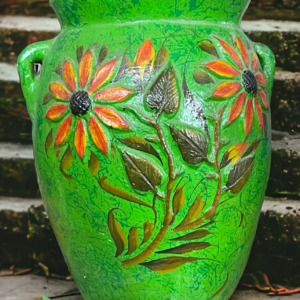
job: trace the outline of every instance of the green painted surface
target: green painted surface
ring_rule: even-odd
[[[253,123],[245,134],[245,104],[240,115],[228,125],[230,112],[237,97],[246,91],[248,107],[254,104],[256,80],[251,74],[263,73],[267,81],[267,88],[258,85],[270,100],[274,71],[274,59],[270,50],[261,44],[252,45],[237,26],[249,1],[166,1],[157,5],[148,1],[104,1],[99,5],[97,1],[76,1],[52,1],[54,8],[63,25],[63,30],[54,40],[35,44],[26,49],[19,58],[19,73],[30,116],[33,122],[33,133],[35,160],[41,192],[50,219],[66,260],[85,300],[112,299],[211,299],[228,299],[233,292],[245,267],[252,244],[268,178],[270,162],[270,117],[268,109],[258,100],[265,116],[264,130],[260,129],[257,108],[253,113]],[[92,140],[95,135],[88,123],[94,114],[91,108],[87,114],[72,117],[73,123],[67,140],[54,150],[54,145],[59,127],[71,112],[70,108],[54,122],[44,117],[55,102],[62,104],[67,102],[53,99],[43,106],[43,100],[53,82],[66,85],[63,79],[54,71],[59,64],[63,65],[65,61],[72,63],[77,84],[75,92],[82,90],[79,84],[77,47],[83,45],[83,54],[90,48],[93,59],[92,69],[85,91],[92,83],[92,78],[98,68],[95,63],[104,42],[109,51],[102,65],[118,59],[111,78],[99,90],[111,87],[127,88],[134,94],[120,102],[96,101],[94,92],[89,97],[93,109],[100,104],[113,110],[129,126],[130,130],[111,128],[98,120],[107,139],[108,154]],[[82,160],[76,152],[75,130],[78,119],[82,120],[87,136],[87,146]],[[135,62],[136,67],[120,80],[114,83],[125,51],[127,59]],[[212,221],[206,228],[211,234],[194,240],[169,241],[197,230]],[[157,214],[157,224],[149,240],[139,246],[143,238],[143,226],[146,221],[154,223],[154,210]],[[210,70],[206,64],[218,61],[228,64],[226,72],[237,72],[234,76]],[[122,143],[118,139],[133,137],[142,139],[148,150]],[[242,70],[226,52],[218,38],[227,43],[238,55]],[[160,69],[152,73],[162,43],[167,54]],[[249,68],[245,64],[240,51],[235,44],[239,36],[249,56]],[[140,72],[151,75],[144,92],[139,92],[137,81],[141,80]],[[37,78],[32,75],[32,61],[43,61],[42,73]],[[220,91],[220,84],[230,82],[241,88],[238,94],[231,89]],[[185,229],[179,232],[173,229],[188,215],[193,216]],[[137,52],[151,58],[145,70],[136,58]],[[252,59],[256,50],[263,69],[254,70]],[[243,76],[246,69],[252,70],[249,79],[253,87],[246,87]],[[186,195],[173,200],[178,183]],[[99,158],[101,167],[92,174],[90,168]],[[200,210],[200,200],[191,208],[198,193],[205,206]],[[118,117],[109,119],[117,127],[121,127]],[[127,239],[130,231],[129,246],[133,253],[128,256]],[[175,247],[185,247],[185,251],[176,250],[163,251]],[[113,186],[123,190],[119,198]],[[180,210],[172,224],[172,212]],[[213,97],[218,88],[223,97]],[[250,149],[252,143],[261,138],[260,143]],[[186,87],[183,82],[186,63]],[[102,177],[102,189],[97,182]],[[145,204],[135,204],[137,198]],[[180,257],[176,263],[171,262],[175,257]],[[226,154],[233,160],[226,162]],[[237,155],[229,154],[233,149]],[[196,102],[187,105],[192,99]],[[119,256],[115,257],[117,248]]]

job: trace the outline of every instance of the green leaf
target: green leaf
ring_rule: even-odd
[[[77,46],[77,54],[76,52],[77,56],[78,63],[80,63],[82,59],[83,55],[83,46]]]
[[[174,241],[183,241],[199,239],[203,238],[211,234],[210,230],[200,229],[193,232],[187,234],[183,236],[177,237],[169,240]]]
[[[128,250],[126,254],[124,255],[129,255],[136,251],[139,245],[139,239],[138,228],[133,226],[130,230],[129,232],[128,239]]]
[[[177,142],[178,146],[183,158],[187,163],[195,165],[207,160],[208,146],[207,140],[206,140],[205,136],[201,135],[198,133],[190,129],[182,129],[178,130],[174,127],[170,127],[171,132],[174,140]]]
[[[48,154],[48,151],[52,144],[53,140],[53,130],[52,128],[47,136],[46,140],[45,147],[46,154]]]
[[[253,169],[255,158],[253,157],[248,157],[250,158],[245,158],[238,162],[230,172],[227,184],[226,183],[227,190],[231,190],[232,193],[236,194],[242,191],[242,190],[246,184],[250,176]]]
[[[167,114],[175,113],[179,108],[179,99],[177,87],[176,82],[176,76],[172,67],[170,66],[167,71],[164,71],[161,73],[153,84],[150,90],[150,93],[147,98],[147,103],[151,109],[155,109],[157,117],[159,117],[163,111]]]
[[[105,43],[104,43],[100,51],[98,59],[98,65],[99,65],[103,62],[107,55],[109,50],[110,49],[106,47]]]
[[[108,214],[108,227],[112,238],[116,246],[117,250],[115,256],[116,257],[117,257],[122,254],[126,246],[127,242],[124,232],[122,228],[119,223],[115,217],[113,213],[113,211],[117,209],[118,208],[113,208],[115,209],[111,209]]]
[[[53,96],[49,91],[48,93],[44,95],[43,100],[43,105],[45,105],[49,103],[54,97]]]
[[[88,166],[91,172],[92,177],[93,176],[97,175],[100,169],[100,161],[96,154],[94,154],[91,150],[91,154],[88,164]]]
[[[146,160],[136,156],[123,152],[122,156],[125,163],[126,172],[131,183],[134,188],[141,191],[147,191],[151,190],[155,192],[156,191],[155,187],[161,183],[161,174],[158,168],[153,164]]]
[[[140,263],[140,265],[144,266],[155,272],[160,274],[164,274],[175,270],[184,264],[193,262],[201,259],[194,257],[189,257],[173,256],[171,257],[165,257],[160,259],[147,262],[143,263]]]
[[[207,84],[212,83],[214,82],[211,77],[207,74],[207,72],[200,70],[202,71],[198,71],[193,74],[194,80],[199,84],[203,85]]]
[[[247,150],[242,157],[243,158],[247,157],[248,156],[256,153],[258,149],[259,145],[262,140],[263,139],[259,138],[255,140]]]
[[[162,160],[158,153],[152,145],[144,139],[139,137],[133,136],[131,137],[129,137],[122,139],[117,138],[120,142],[133,149],[145,152],[154,156],[163,164]]]
[[[205,249],[211,246],[211,244],[207,242],[192,242],[190,243],[184,244],[176,247],[160,251],[155,252],[155,253],[160,254],[186,254],[197,251]]]
[[[199,48],[203,50],[203,51],[215,56],[218,58],[219,58],[219,56],[216,49],[210,41],[202,41],[200,45],[199,44]]]
[[[144,236],[143,240],[141,244],[142,245],[148,241],[151,237],[153,233],[154,227],[154,223],[153,223],[148,220],[144,223],[143,230],[144,228]]]
[[[149,204],[145,202],[140,200],[134,196],[119,188],[111,184],[106,181],[107,177],[103,177],[98,180],[98,182],[99,184],[102,189],[111,194],[118,197],[130,202],[141,205],[147,207],[151,208],[153,207]]]
[[[68,175],[65,171],[67,169],[71,167],[73,161],[73,157],[70,146],[69,145],[65,152],[63,156],[62,157],[61,161],[60,166],[61,171],[65,178],[69,180],[72,180],[72,175]]]
[[[124,53],[121,64],[120,68],[117,74],[117,75],[113,81],[114,82],[116,82],[120,80],[125,77],[125,76],[131,72],[134,66],[134,64],[128,57],[127,59],[126,53]]]

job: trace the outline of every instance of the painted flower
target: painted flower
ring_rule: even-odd
[[[79,157],[83,158],[86,150],[88,133],[97,148],[106,155],[108,152],[108,144],[107,137],[102,127],[102,123],[110,127],[127,130],[129,129],[127,122],[117,111],[110,107],[111,103],[123,101],[134,93],[128,89],[123,87],[102,87],[111,79],[117,63],[117,59],[114,59],[100,66],[92,76],[92,70],[94,62],[92,51],[88,49],[79,61],[78,75],[75,71],[73,64],[68,61],[64,62],[61,73],[64,83],[56,82],[50,84],[49,89],[51,93],[56,99],[56,103],[53,104],[47,112],[45,117],[51,121],[58,121],[63,117],[55,136],[54,146],[58,147],[67,141],[72,131],[72,127],[75,126],[74,146]]]
[[[254,109],[256,112],[260,129],[263,130],[263,113],[262,109],[268,109],[269,107],[268,98],[266,92],[266,79],[262,72],[257,54],[255,52],[249,51],[239,37],[236,37],[237,52],[231,46],[221,39],[217,38],[223,50],[227,53],[229,57],[227,61],[217,60],[210,62],[205,65],[205,68],[216,74],[226,78],[226,80],[219,84],[213,94],[212,98],[226,99],[235,96],[235,101],[231,107],[228,120],[228,124],[231,123],[240,116],[245,105],[245,115],[244,126],[245,134],[248,135],[253,125]]]

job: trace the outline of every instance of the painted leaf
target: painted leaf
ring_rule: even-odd
[[[113,82],[116,82],[120,80],[125,77],[125,76],[131,72],[134,66],[133,60],[132,62],[128,57],[127,59],[126,52],[123,56],[122,60],[121,65],[117,74]]]
[[[160,251],[156,251],[155,253],[160,254],[186,254],[197,251],[205,249],[211,246],[211,244],[207,242],[192,242],[190,243],[184,244],[176,247]]]
[[[263,139],[259,138],[255,140],[247,150],[243,156],[243,158],[248,156],[252,154],[255,154],[258,149],[259,145],[262,140]]]
[[[43,105],[45,105],[49,103],[53,98],[52,94],[48,92],[48,93],[44,95],[43,100]]]
[[[206,140],[205,136],[201,135],[194,131],[190,129],[182,129],[178,130],[174,127],[170,127],[173,139],[177,142],[180,151],[184,160],[185,161],[190,164],[198,164],[202,162],[207,160],[208,146],[207,140]]]
[[[219,58],[219,56],[216,49],[210,41],[202,41],[200,45],[199,44],[199,48],[206,52]]]
[[[248,136],[252,127],[253,121],[253,107],[252,100],[253,99],[249,98],[246,105],[245,115],[245,119],[244,128],[246,136]]]
[[[211,77],[207,74],[207,72],[200,70],[202,71],[198,71],[193,74],[194,80],[199,84],[203,85],[207,84],[212,83],[214,82]]]
[[[169,240],[174,241],[183,241],[199,239],[203,238],[211,234],[212,233],[208,230],[204,229],[200,229],[193,232],[186,234],[186,235],[171,239]]]
[[[89,122],[89,128],[91,135],[93,141],[99,150],[102,151],[106,156],[108,152],[107,138],[103,129],[99,122],[93,117],[91,115]]]
[[[144,75],[143,79],[144,87],[145,88],[149,82],[151,78],[152,73],[151,70],[153,70],[153,61],[152,61],[148,63],[145,68]]]
[[[151,237],[153,233],[154,227],[154,223],[153,223],[148,220],[144,223],[143,230],[144,228],[144,235],[143,240],[141,244],[142,245],[148,241]]]
[[[237,82],[232,82],[226,81],[228,82],[224,82],[219,85],[218,86],[212,96],[212,98],[222,98],[222,99],[230,97],[238,93],[242,87],[242,85]]]
[[[126,254],[124,255],[129,255],[136,251],[139,245],[139,239],[138,228],[133,226],[134,227],[131,227],[129,232],[128,239],[128,250]]]
[[[70,62],[66,61],[65,60],[63,67],[63,77],[65,82],[71,91],[74,93],[76,88],[76,79],[74,70],[73,66]]]
[[[87,144],[87,137],[85,127],[83,123],[80,118],[78,118],[77,125],[75,133],[74,142],[75,148],[78,155],[81,159],[83,159]]]
[[[253,53],[252,62],[252,70],[255,71],[257,70],[259,65],[259,61],[258,57],[256,53]]]
[[[246,93],[244,92],[239,95],[238,96],[231,108],[228,120],[228,124],[229,124],[235,120],[241,113],[244,106],[245,101],[246,97]]]
[[[258,93],[263,103],[265,108],[269,108],[269,104],[267,95],[266,94],[263,90],[260,89],[259,88]]]
[[[253,157],[248,157],[250,158],[245,158],[238,162],[230,172],[227,184],[226,183],[227,189],[227,190],[231,190],[231,192],[235,194],[239,193],[243,189],[247,182],[250,176],[253,169],[255,158]]]
[[[62,79],[63,76],[63,68],[61,64],[58,64],[55,69],[54,72],[58,74]]]
[[[232,77],[237,76],[241,73],[229,64],[225,62],[221,61],[214,61],[205,65],[206,68],[210,70],[216,74],[227,77]]]
[[[129,97],[134,93],[130,90],[122,87],[110,87],[108,88],[102,89],[100,92],[94,95],[94,98],[98,100],[105,101],[114,101],[118,102],[126,100]]]
[[[64,143],[67,139],[71,130],[72,119],[72,115],[71,115],[64,119],[57,131],[55,139],[54,147],[57,147]]]
[[[131,183],[134,188],[141,191],[150,191],[148,190],[156,191],[155,186],[160,185],[161,181],[161,174],[159,170],[155,165],[144,159],[136,156],[134,156],[128,153],[122,152],[122,156],[125,163],[126,172]]]
[[[262,109],[257,97],[255,97],[254,100],[256,111],[257,116],[259,124],[260,129],[263,130],[263,114]]]
[[[62,104],[54,104],[54,105],[50,107],[50,108],[47,112],[45,117],[49,120],[53,121],[54,120],[58,119],[63,116],[67,109],[68,109],[68,105]]]
[[[52,93],[57,99],[64,100],[68,100],[71,96],[71,95],[64,86],[60,83],[51,83],[49,87],[49,88]]]
[[[179,213],[183,206],[186,200],[185,193],[184,194],[184,189],[185,185],[184,185],[181,187],[177,188],[177,189],[174,194],[172,201],[173,213],[173,221],[174,221],[178,213]]]
[[[103,62],[107,55],[109,50],[110,49],[106,47],[105,43],[104,43],[100,51],[98,59],[98,65],[99,65]]]
[[[131,75],[131,79],[135,86],[140,96],[140,100],[142,103],[143,97],[142,99],[143,87],[143,82],[140,75],[140,71],[139,67],[135,65],[136,66],[132,67]]]
[[[103,177],[99,179],[98,182],[101,188],[112,195],[116,196],[123,199],[133,203],[151,208],[153,207],[149,204],[145,202],[140,200],[134,196],[119,188],[107,182],[107,177]]]
[[[115,208],[111,210],[110,210],[108,214],[108,227],[112,238],[116,246],[117,250],[115,256],[116,257],[117,257],[122,254],[127,244],[127,241],[124,233],[122,228],[117,220],[114,215],[113,211],[117,209]]]
[[[174,256],[170,257],[167,257],[156,260],[150,261],[151,262],[140,263],[140,265],[142,265],[157,273],[162,274],[164,274],[175,270],[184,264],[189,263],[196,261],[201,259],[194,257],[189,257]]]
[[[247,141],[243,143],[239,143],[234,145],[227,150],[224,155],[220,166],[221,169],[227,166],[227,165],[236,163],[242,156],[248,145]]]
[[[66,179],[70,180],[72,179],[72,175],[67,174],[65,171],[67,169],[71,167],[73,161],[73,157],[70,146],[69,145],[65,152],[63,156],[62,157],[60,165],[60,169],[62,173]]]
[[[92,53],[90,49],[88,49],[83,56],[81,61],[79,65],[79,80],[81,88],[84,89],[86,85],[89,80],[91,73],[92,69],[93,57]]]
[[[188,88],[186,81],[186,78],[184,73],[182,88],[187,104],[188,107],[196,119],[200,124],[200,125],[208,137],[209,138],[210,138],[208,130],[208,128],[205,115],[204,114],[201,105]]]
[[[240,37],[237,37],[236,39],[236,43],[240,52],[242,55],[244,61],[247,68],[249,68],[249,57],[248,52],[244,44],[241,40]]]
[[[163,66],[167,63],[169,56],[169,51],[163,46],[161,46],[156,56],[153,67],[152,74],[154,74]]]
[[[244,215],[240,210],[241,218],[238,228],[239,226],[239,229],[242,225],[244,221]]]
[[[214,221],[211,221],[199,227],[200,228],[205,228],[217,222],[213,220]]]
[[[91,153],[90,158],[88,162],[88,166],[91,172],[92,177],[93,176],[97,175],[100,169],[101,164],[99,159],[97,155],[93,152],[91,150]]]
[[[46,154],[48,154],[48,152],[53,142],[53,130],[52,128],[47,136],[46,140],[45,147]]]
[[[77,57],[78,63],[80,63],[82,59],[83,55],[83,46],[77,46]]]
[[[160,116],[163,111],[167,114],[171,114],[175,112],[179,109],[179,99],[177,87],[176,82],[176,76],[172,67],[169,67],[167,71],[162,72],[152,86],[150,90],[150,93],[147,98],[147,103],[151,109],[155,109],[157,112],[157,116]]]
[[[133,137],[129,137],[122,139],[118,139],[120,142],[133,149],[145,152],[154,156],[163,164],[162,160],[158,153],[152,145],[144,139],[136,136],[131,136]]]

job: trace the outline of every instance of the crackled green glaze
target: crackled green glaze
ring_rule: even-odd
[[[246,264],[254,236],[268,178],[270,163],[270,115],[269,106],[274,74],[274,56],[266,46],[252,43],[238,27],[249,0],[210,1],[184,0],[151,1],[147,0],[104,1],[92,0],[51,0],[51,4],[62,26],[62,31],[55,39],[31,45],[21,55],[18,62],[19,73],[33,127],[34,154],[40,189],[49,217],[70,270],[85,300],[114,299],[228,299],[234,291]],[[33,74],[32,62],[42,62],[41,74]]]

